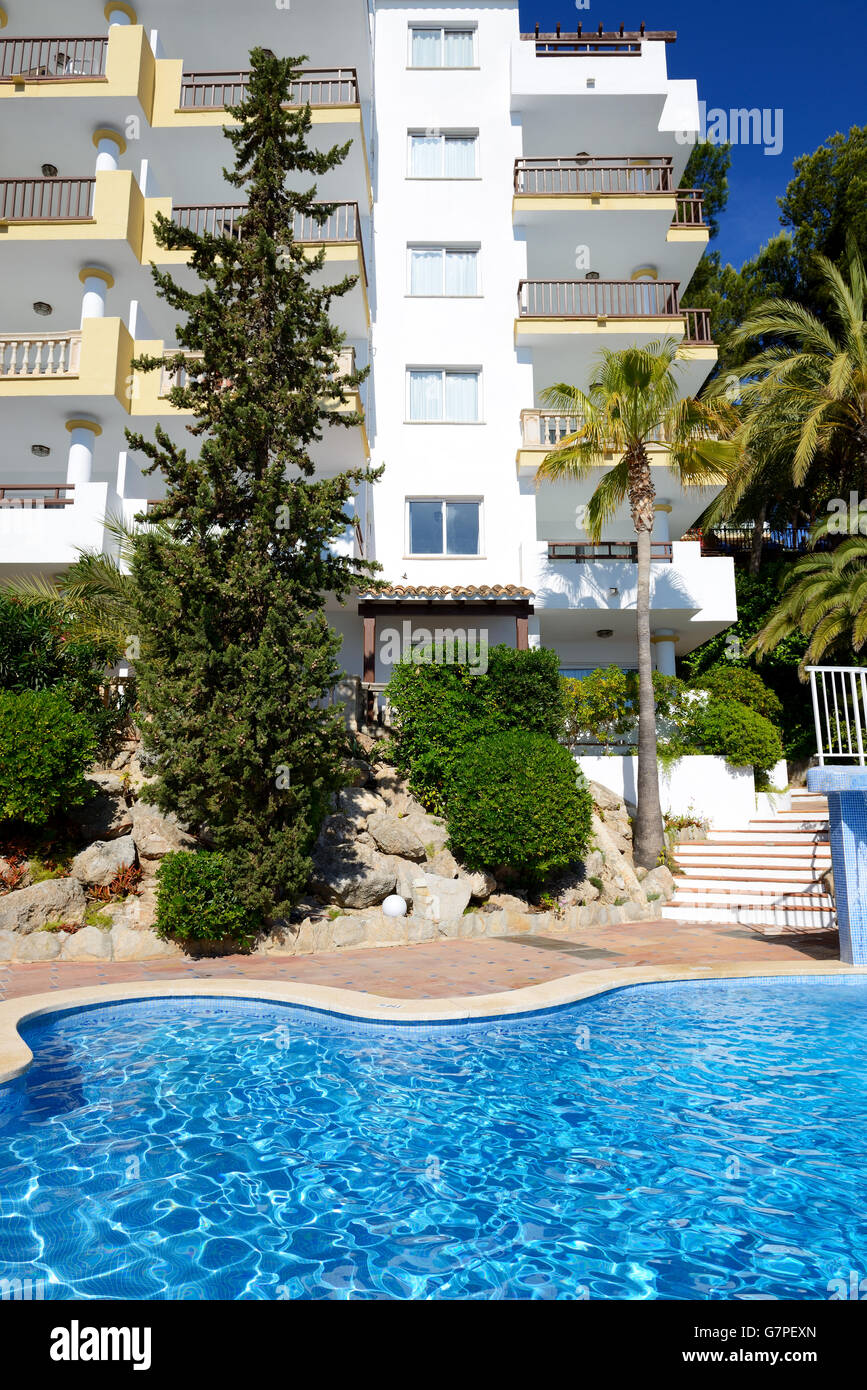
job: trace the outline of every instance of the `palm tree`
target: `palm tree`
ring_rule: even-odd
[[[592,539],[599,540],[604,525],[627,499],[637,539],[637,599],[636,610],[639,688],[637,811],[634,835],[634,857],[639,866],[654,867],[664,850],[664,834],[659,795],[655,704],[652,677],[650,618],[650,564],[655,492],[647,446],[663,439],[666,450],[665,462],[679,487],[717,485],[724,481],[737,455],[729,440],[737,421],[730,403],[722,399],[712,404],[679,397],[675,363],[678,344],[672,339],[617,351],[603,350],[589,393],[563,383],[541,392],[542,403],[578,420],[578,429],[543,459],[536,480],[581,480],[602,463],[603,453],[612,452],[620,457],[606,472],[591,497],[587,511],[587,529]]]
[[[782,581],[780,605],[747,647],[747,654],[756,653],[758,661],[792,633],[801,633],[810,640],[800,664],[802,676],[804,665],[818,664],[830,649],[860,652],[867,638],[867,536],[858,534],[848,538],[829,551],[813,552],[802,557],[788,570]],[[835,517],[824,517],[812,528],[810,547],[832,532]]]
[[[853,239],[848,239],[848,281],[827,257],[817,257],[818,272],[828,300],[827,322],[797,302],[774,298],[759,306],[729,337],[733,346],[764,338],[768,344],[740,368],[740,399],[744,422],[738,436],[745,462],[736,476],[733,497],[760,479],[766,461],[787,457],[792,485],[800,488],[815,461],[834,451],[850,458],[858,472],[862,488],[867,494],[867,325],[864,318],[867,289],[864,261]],[[720,378],[708,389],[711,396],[726,390],[726,378]]]

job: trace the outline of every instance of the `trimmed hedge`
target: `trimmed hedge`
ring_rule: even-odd
[[[758,673],[746,666],[730,663],[713,667],[696,681],[695,688],[709,691],[714,698],[720,701],[736,701],[766,718],[779,728],[783,715],[783,706],[775,692],[766,684]]]
[[[97,749],[97,734],[87,714],[73,709],[63,689],[0,691],[0,820],[18,820],[30,825],[42,825],[54,816],[84,803],[93,791],[82,775],[94,760]]]
[[[471,869],[490,870],[506,865],[532,883],[582,858],[591,832],[592,802],[570,752],[548,735],[520,730],[513,730],[484,738],[464,750],[449,783],[447,819],[452,849]]]
[[[244,947],[252,943],[262,921],[244,907],[235,889],[233,875],[227,859],[219,852],[189,852],[177,851],[165,856],[158,871],[156,931],[158,935],[179,940],[232,941]]]
[[[696,751],[724,757],[733,767],[754,766],[758,782],[766,781],[768,772],[783,755],[780,733],[768,719],[736,701],[719,701],[711,698],[705,706],[696,705],[690,735],[697,745]]]

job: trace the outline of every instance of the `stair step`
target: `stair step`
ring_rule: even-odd
[[[719,904],[690,903],[681,905],[665,904],[660,909],[663,919],[683,922],[708,923],[723,925],[741,925],[753,927],[764,932],[802,930],[826,931],[836,927],[835,914],[831,911],[807,912],[800,908],[775,908],[765,904],[757,904],[753,907],[729,907]]]
[[[809,846],[818,843],[830,843],[826,832],[806,830],[802,831],[790,830],[744,829],[739,831],[725,831],[709,832],[707,840],[703,843],[710,845],[724,844],[769,845],[784,844]]]
[[[808,912],[833,912],[834,908],[831,898],[826,894],[802,895],[778,895],[753,892],[738,894],[702,890],[694,892],[677,890],[667,905],[702,906],[718,905],[735,909],[756,907],[773,910],[794,910]]]
[[[708,863],[687,861],[678,865],[678,877],[686,880],[699,879],[711,876],[722,882],[739,882],[747,880],[756,880],[760,883],[771,883],[809,884],[819,882],[820,878],[810,866],[788,869],[780,867],[776,862],[771,866],[764,864],[757,868],[753,868],[738,861],[728,864]]]

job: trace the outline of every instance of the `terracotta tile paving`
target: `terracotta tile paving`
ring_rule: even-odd
[[[475,941],[445,940],[400,947],[334,952],[302,957],[228,957],[128,963],[92,962],[0,964],[0,999],[114,982],[157,982],[187,978],[239,978],[251,980],[296,980],[388,996],[418,999],[491,993],[536,984],[580,971],[622,966],[748,964],[753,961],[835,960],[839,954],[836,931],[761,936],[747,927],[655,921],[537,937],[506,937]]]

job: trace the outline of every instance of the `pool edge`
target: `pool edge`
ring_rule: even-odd
[[[145,981],[73,988],[17,997],[0,1003],[0,1086],[27,1071],[33,1055],[18,1031],[20,1023],[67,1009],[166,997],[230,997],[283,1003],[368,1022],[397,1023],[441,1023],[499,1018],[557,1008],[631,985],[717,979],[865,974],[867,969],[833,961],[780,962],[772,960],[745,964],[680,967],[618,967],[564,976],[540,984],[484,995],[447,997],[427,1000],[393,998],[328,986],[291,981],[175,980],[158,983]]]

